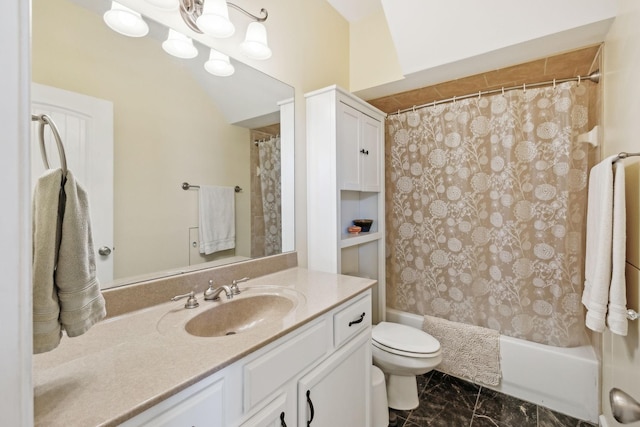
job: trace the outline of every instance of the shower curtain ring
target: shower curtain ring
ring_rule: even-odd
[[[523,93],[526,93],[526,85],[527,84],[523,83]]]
[[[481,92],[479,89],[478,96],[478,100],[482,99],[481,98]]]
[[[553,88],[555,91],[556,87],[556,80],[554,77],[553,82]]]
[[[505,94],[505,90],[504,87],[501,88],[502,92],[502,96],[506,95]]]
[[[581,82],[581,77],[579,74],[577,77],[577,85],[579,86]]]

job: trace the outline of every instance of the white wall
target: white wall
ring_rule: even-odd
[[[635,0],[621,0],[619,13],[605,41],[604,52],[604,134],[603,157],[623,151],[632,152],[640,152],[640,81],[638,71],[640,67],[640,3]],[[609,403],[609,392],[612,387],[617,387],[632,395],[636,400],[640,400],[640,335],[639,321],[629,322],[629,331],[625,338],[605,332],[603,336],[602,407],[607,424],[611,427],[621,425],[612,418]],[[640,158],[635,157],[624,160],[626,176],[627,220],[627,263],[626,274],[628,307],[636,310],[640,308],[640,197],[638,190],[640,186]]]
[[[31,329],[30,262],[31,252],[30,229],[30,217],[29,152],[30,108],[27,102],[30,82],[29,51],[29,5],[27,1],[0,2],[0,50],[3,62],[0,71],[0,125],[2,130],[0,164],[0,180],[3,184],[2,199],[2,213],[0,217],[0,270],[2,274],[2,283],[0,287],[0,367],[0,412],[3,424],[14,426],[29,426],[33,424],[32,407],[31,353],[32,349]]]

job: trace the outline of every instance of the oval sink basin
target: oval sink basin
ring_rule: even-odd
[[[280,320],[294,308],[294,302],[288,298],[277,295],[256,295],[227,301],[210,308],[194,317],[185,324],[185,329],[189,334],[200,337],[217,337],[238,334],[269,322]]]

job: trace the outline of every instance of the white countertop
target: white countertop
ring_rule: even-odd
[[[96,325],[85,334],[75,338],[64,337],[59,347],[51,352],[33,356],[33,374],[35,405],[35,426],[60,427],[114,426],[140,413],[189,386],[251,353],[368,289],[374,284],[374,280],[311,271],[301,268],[293,268],[253,279],[239,285],[250,295],[258,286],[276,285],[297,299],[297,306],[280,322],[252,329],[232,336],[204,338],[189,335],[181,328],[187,320],[212,305],[225,303],[204,301],[201,292],[198,296],[200,307],[189,310],[184,308],[184,300],[162,304],[106,320]]]

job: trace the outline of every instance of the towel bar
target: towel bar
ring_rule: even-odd
[[[633,321],[637,320],[640,316],[639,313],[632,309],[628,309],[627,312],[627,319]]]

